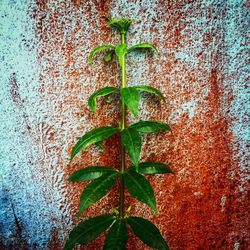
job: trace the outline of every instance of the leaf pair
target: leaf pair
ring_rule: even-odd
[[[106,237],[104,245],[104,250],[125,250],[127,242],[128,236],[127,223],[135,234],[135,235],[141,239],[144,243],[153,248],[161,250],[168,250],[169,248],[167,242],[165,241],[157,227],[151,222],[143,218],[137,217],[129,217],[126,219],[121,218],[117,219],[113,216],[109,215],[103,215],[101,216],[93,217],[81,223],[72,230],[67,241],[65,245],[64,250],[72,250],[76,244],[86,244],[95,239],[102,233],[111,227]]]
[[[141,137],[139,133],[149,133],[158,132],[166,130],[171,130],[170,126],[166,124],[160,122],[152,121],[141,121],[131,125],[131,126],[123,130],[122,129],[121,136],[122,142],[124,146],[128,151],[128,153],[131,159],[137,170],[138,170],[138,166],[139,162],[142,143],[141,141]]]
[[[144,91],[155,95],[159,97],[164,101],[164,97],[160,91],[155,88],[148,86],[135,86],[137,87],[132,87],[122,88],[121,91],[121,96],[124,102],[128,107],[131,112],[135,115],[139,114],[138,113],[139,103],[139,91]],[[113,93],[120,93],[119,89],[115,87],[105,87],[96,91],[89,97],[88,104],[91,110],[96,114],[96,110],[97,98],[109,95]]]
[[[117,57],[120,65],[121,66],[122,65],[122,61],[125,56],[129,53],[135,50],[140,49],[152,49],[156,51],[157,53],[157,50],[155,46],[153,44],[145,43],[138,44],[133,46],[128,49],[127,50],[126,44],[122,43],[116,46],[110,45],[104,45],[96,47],[90,54],[89,58],[88,59],[89,63],[92,64],[94,58],[97,54],[106,50],[108,50],[104,56],[104,61],[107,62],[111,61],[112,58],[115,53]]]
[[[105,196],[112,187],[116,181],[120,174],[116,169],[110,167],[102,166],[93,166],[85,168],[76,171],[67,179],[72,182],[93,180],[84,190],[81,195],[80,202],[79,214],[91,205]],[[140,201],[143,202],[153,209],[157,213],[156,202],[153,190],[150,184],[143,174],[154,174],[169,173],[173,173],[171,169],[166,165],[162,163],[152,162],[145,162],[139,164],[139,174],[132,167],[127,170],[123,175],[126,187],[131,195]]]
[[[144,133],[157,132],[165,130],[171,130],[169,125],[160,122],[150,121],[141,121],[132,125],[128,128],[123,130],[121,133],[122,142],[125,147],[128,151],[130,158],[137,168],[138,165],[141,146],[141,139],[139,133]],[[108,138],[114,134],[120,131],[118,128],[111,126],[104,126],[92,130],[88,132],[83,136],[80,139],[75,145],[72,150],[71,156],[71,160],[82,150],[86,149],[89,145],[95,144],[104,140]]]

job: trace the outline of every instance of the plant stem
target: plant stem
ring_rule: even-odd
[[[121,167],[120,172],[121,170],[120,185],[120,198],[119,216],[120,218],[124,217],[124,181],[123,174],[126,168],[125,161],[125,149],[122,143],[121,144]],[[121,72],[122,74],[121,89],[126,87],[126,55],[124,55],[122,59]],[[122,118],[121,127],[122,130],[126,128],[126,107],[124,101],[122,100],[121,110],[122,114]],[[126,44],[126,35],[125,33],[121,33],[121,36],[122,44]]]

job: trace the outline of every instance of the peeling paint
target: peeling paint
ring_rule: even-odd
[[[221,203],[220,201],[221,208],[221,212],[224,212],[225,208],[225,206],[227,198],[224,194],[221,198]]]

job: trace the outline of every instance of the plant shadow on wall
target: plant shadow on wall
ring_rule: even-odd
[[[124,193],[126,187],[130,195],[138,200],[146,204],[157,214],[157,209],[155,195],[150,183],[145,177],[145,175],[160,174],[168,174],[173,172],[166,164],[157,162],[140,162],[140,156],[142,144],[141,138],[141,134],[165,131],[172,131],[169,125],[161,122],[148,120],[137,122],[128,126],[126,120],[126,108],[136,117],[138,114],[140,92],[147,92],[158,97],[164,101],[164,97],[160,91],[155,88],[147,86],[126,87],[126,57],[131,51],[149,49],[157,52],[156,46],[148,43],[143,43],[127,48],[126,37],[127,32],[133,20],[123,18],[119,19],[108,18],[107,20],[110,26],[117,29],[120,33],[121,38],[121,42],[115,46],[109,45],[100,46],[94,49],[89,57],[89,63],[92,63],[93,59],[97,53],[105,51],[104,61],[110,62],[115,55],[121,70],[121,88],[111,87],[105,87],[94,92],[89,98],[88,103],[91,110],[96,113],[97,98],[115,94],[120,95],[121,99],[121,120],[117,127],[109,126],[105,126],[94,129],[82,136],[72,149],[71,160],[81,151],[93,144],[101,145],[102,141],[118,133],[121,139],[121,160],[119,172],[116,168],[105,166],[90,166],[76,171],[67,179],[71,182],[91,181],[82,192],[80,199],[79,216],[90,206],[102,198],[107,194],[117,181],[119,181],[119,207],[113,209],[112,214],[102,215],[88,219],[80,223],[72,230],[66,243],[64,249],[67,250],[73,249],[76,244],[84,245],[95,239],[104,231],[108,230],[103,249],[111,250],[126,249],[126,245],[128,237],[128,227],[130,227],[135,235],[143,242],[149,246],[161,250],[169,249],[168,245],[158,229],[152,222],[140,217],[130,216],[130,212],[131,206],[125,209],[124,204]],[[127,167],[125,159],[127,152],[134,166]]]

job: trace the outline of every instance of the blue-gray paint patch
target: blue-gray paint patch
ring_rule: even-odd
[[[46,157],[43,148],[42,135],[40,129],[48,108],[46,101],[42,101],[39,92],[39,73],[40,69],[37,59],[37,43],[34,28],[34,22],[29,15],[35,5],[34,3],[25,1],[1,1],[0,6],[0,25],[1,29],[0,42],[0,55],[1,59],[0,64],[1,75],[0,86],[1,117],[0,128],[1,132],[0,159],[0,228],[1,240],[6,249],[13,247],[29,247],[29,249],[45,249],[51,236],[52,229],[58,229],[60,238],[60,228],[68,221],[62,218],[62,212],[59,207],[63,196],[54,186],[52,179],[54,175],[53,168],[56,162],[52,166]],[[71,214],[67,214],[68,220]]]

